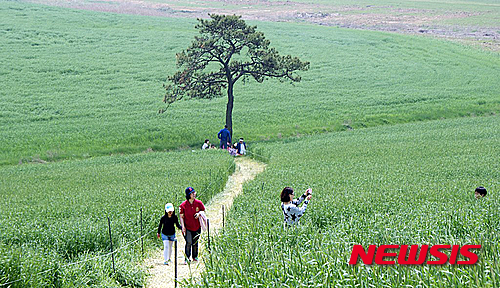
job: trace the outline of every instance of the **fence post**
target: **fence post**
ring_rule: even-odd
[[[210,244],[210,222],[208,218],[207,221],[207,226],[208,242],[208,249],[209,253],[211,253]]]
[[[174,261],[174,272],[175,270],[174,274],[175,280],[174,278],[175,286],[173,287],[177,287],[177,238],[174,242],[175,247],[175,251],[174,256],[175,254]]]
[[[225,225],[225,208],[224,210],[225,206],[223,204],[222,206],[222,226],[224,229]]]
[[[140,225],[141,231],[140,235],[141,241],[141,248],[142,258],[144,258],[144,251],[143,234],[143,210],[141,206],[140,213]]]
[[[112,241],[111,228],[110,224],[110,220],[109,216],[107,217],[108,221],[109,234],[110,240],[111,252],[113,268],[114,273],[116,274],[114,258],[113,246]]]

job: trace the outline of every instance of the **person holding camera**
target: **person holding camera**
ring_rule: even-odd
[[[292,225],[298,223],[299,220],[304,214],[308,204],[312,197],[312,189],[310,188],[306,190],[304,194],[299,197],[299,199],[295,200],[293,199],[294,195],[294,190],[290,187],[285,187],[281,193],[281,206],[284,216],[284,223],[288,225]],[[301,201],[305,201],[301,208],[297,206],[303,202]]]

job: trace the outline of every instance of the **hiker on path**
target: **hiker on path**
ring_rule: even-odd
[[[227,149],[228,145],[228,143],[231,143],[231,135],[228,129],[226,128],[229,126],[225,125],[224,128],[219,131],[218,135],[218,139],[220,139],[220,148],[223,149]]]
[[[165,214],[161,217],[158,228],[157,237],[162,239],[164,246],[164,264],[169,266],[171,255],[173,242],[176,241],[175,226],[176,226],[180,229],[182,228],[175,213],[173,204],[168,202],[165,206]]]
[[[201,201],[196,199],[196,191],[191,187],[185,188],[186,200],[180,206],[180,212],[182,231],[186,241],[185,252],[185,256],[186,258],[184,264],[187,264],[190,260],[191,255],[193,261],[198,261],[198,241],[200,236],[201,230],[200,220],[199,220],[201,212],[205,211],[205,207]]]
[[[296,224],[303,215],[312,196],[312,188],[307,189],[305,193],[301,195],[299,199],[293,201],[294,194],[294,190],[290,187],[285,187],[281,193],[281,202],[282,202],[281,206],[284,216],[284,220],[285,224],[290,225]],[[302,207],[297,206],[306,198]]]

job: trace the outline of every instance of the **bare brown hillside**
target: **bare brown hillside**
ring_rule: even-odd
[[[291,1],[245,0],[164,0],[160,2],[133,0],[102,0],[98,1],[78,0],[27,0],[32,2],[55,6],[119,13],[169,17],[179,17],[206,18],[209,13],[230,14],[242,15],[244,19],[250,20],[307,22],[322,25],[358,29],[385,31],[408,34],[418,34],[445,38],[475,45],[479,45],[488,49],[500,51],[500,4],[490,4],[491,10],[475,11],[446,10],[420,9],[395,7],[388,5],[356,5],[356,1],[347,6],[319,4]],[[446,24],[450,21],[458,20],[464,23],[481,23],[478,17],[495,19],[499,18],[498,23],[491,21],[487,24],[454,25]]]

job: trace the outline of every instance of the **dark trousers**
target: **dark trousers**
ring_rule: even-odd
[[[192,251],[192,258],[194,259],[198,257],[198,241],[200,236],[201,230],[201,228],[196,231],[191,231],[187,229],[186,228],[186,233],[185,237],[186,243],[185,250],[186,258],[189,259],[191,255],[191,249]]]
[[[220,143],[220,148],[223,149],[227,149],[228,145],[227,144],[227,140],[221,140]]]

